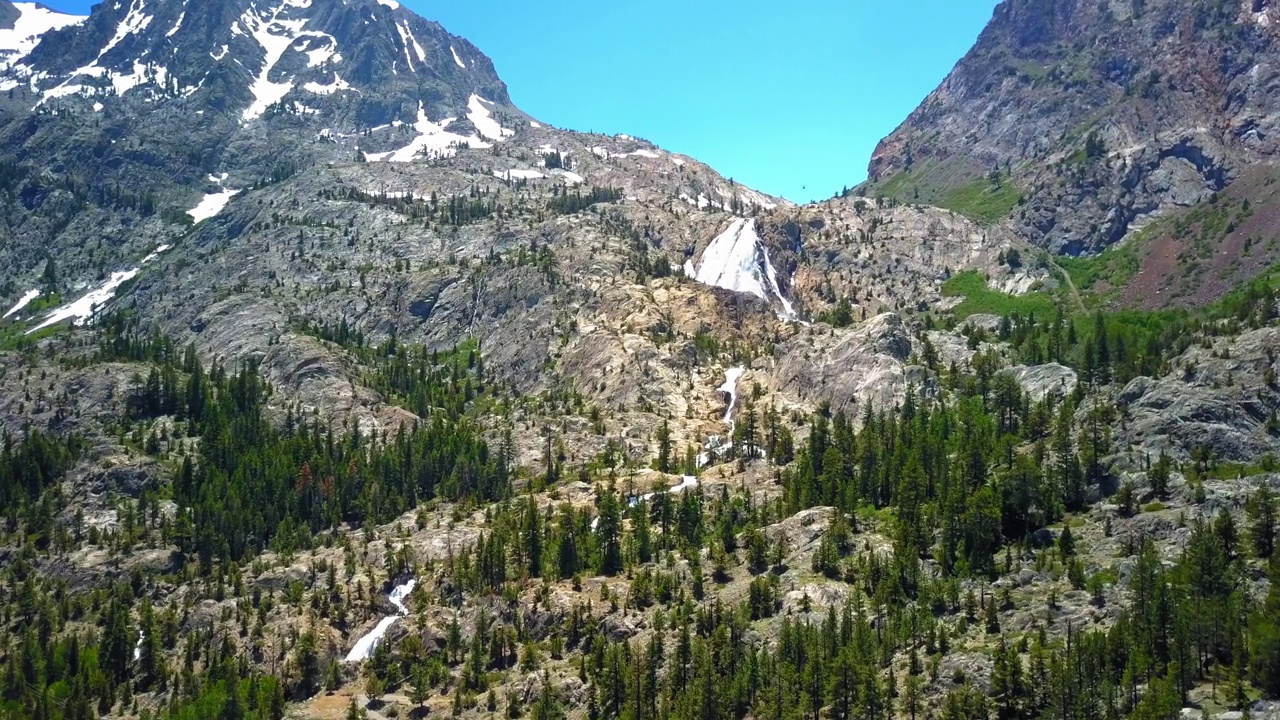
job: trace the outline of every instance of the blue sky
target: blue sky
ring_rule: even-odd
[[[824,198],[864,179],[870,153],[948,73],[989,20],[998,0],[772,0],[647,0],[643,2],[601,2],[597,0],[501,0],[400,0],[406,6],[470,40],[493,59],[516,104],[536,118],[567,129],[631,134],[706,162],[723,174],[757,189],[798,201]],[[59,10],[85,12],[91,3],[84,0],[45,0]]]

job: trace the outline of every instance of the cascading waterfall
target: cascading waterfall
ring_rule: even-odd
[[[345,658],[345,662],[360,662],[368,659],[394,623],[408,614],[405,602],[416,586],[416,579],[410,579],[405,583],[393,588],[387,599],[399,610],[397,614],[383,618],[372,631],[359,639]]]

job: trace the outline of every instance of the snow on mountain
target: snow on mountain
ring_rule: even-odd
[[[423,48],[416,38],[406,22],[401,21],[396,23],[396,28],[401,38],[405,55],[410,72],[416,72],[416,66],[414,60],[416,54],[417,60],[418,67],[427,61],[427,55]]]
[[[477,95],[470,95],[468,119],[481,135],[487,139],[500,141],[507,137],[514,135],[514,131],[503,127],[492,116],[486,104],[492,104]]]
[[[93,61],[74,70],[62,82],[43,92],[37,106],[50,100],[85,93],[86,89],[80,78],[105,78],[116,95],[122,95],[140,85],[149,84],[162,88],[168,86],[169,68],[152,62],[135,59],[125,65],[126,70],[112,70],[103,59],[129,37],[145,32],[154,21],[154,15],[147,13],[147,0],[131,0],[128,11],[115,27],[114,34],[98,52]]]
[[[288,9],[309,7],[312,0],[283,0],[282,4],[273,10],[268,18],[254,7],[241,16],[241,22],[266,53],[263,64],[250,88],[255,100],[242,114],[243,121],[248,122],[261,116],[267,108],[283,99],[296,86],[292,80],[273,82],[270,78],[272,71],[290,47],[303,38],[316,38],[327,41],[330,46],[336,47],[337,41],[330,35],[323,32],[303,30],[307,23],[306,19],[286,19],[282,17]]]
[[[137,276],[143,267],[171,248],[167,245],[161,245],[143,259],[138,266],[127,270],[114,272],[108,280],[93,290],[83,295],[73,302],[58,308],[39,324],[27,331],[28,335],[68,320],[75,324],[79,324],[90,321],[105,304],[112,299],[120,286]]]
[[[114,296],[117,289],[126,282],[132,279],[140,272],[140,267],[127,270],[114,272],[109,279],[97,288],[82,296],[74,302],[59,308],[26,334],[31,334],[69,319],[77,323],[91,318],[96,311]]]
[[[139,93],[143,102],[181,101],[182,108],[230,115],[246,126],[281,115],[309,114],[323,117],[325,125],[355,131],[396,121],[413,124],[414,107],[421,99],[431,117],[467,118],[481,140],[500,141],[515,134],[496,119],[511,106],[507,90],[489,61],[470,44],[391,0],[120,0],[96,5],[90,18],[57,13],[30,2],[11,4],[5,0],[0,32],[0,92],[29,86],[32,109],[56,101],[112,104],[110,98]],[[348,90],[352,99],[318,100]]]
[[[20,13],[12,28],[0,29],[0,72],[5,72],[22,61],[36,46],[42,37],[47,32],[83,22],[87,17],[60,13],[32,2],[17,2],[12,5]]]
[[[198,223],[218,215],[235,195],[239,193],[239,190],[224,189],[214,193],[206,194],[199,204],[186,212]]]
[[[691,259],[683,266],[686,276],[706,285],[752,295],[768,302],[777,300],[782,307],[781,316],[788,320],[797,319],[792,305],[781,291],[775,270],[757,233],[754,219],[740,219],[736,220],[705,249],[697,267]]]
[[[7,318],[19,312],[38,297],[40,296],[41,292],[39,289],[33,289],[24,294],[2,317]]]
[[[387,161],[394,162],[409,162],[426,152],[443,157],[452,156],[460,144],[476,149],[487,149],[493,146],[474,136],[466,136],[451,132],[446,129],[457,119],[447,117],[439,123],[432,122],[428,117],[424,108],[420,102],[417,120],[414,125],[419,134],[407,145],[395,151],[376,153],[366,153],[366,160],[373,162]]]

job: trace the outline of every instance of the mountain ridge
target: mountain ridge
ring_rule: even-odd
[[[562,718],[941,717],[951,720],[1126,717],[1145,720],[1247,707],[1260,720],[1280,716],[1280,627],[1264,558],[1274,553],[1280,401],[1276,288],[1261,284],[1193,313],[1093,313],[1071,277],[1100,267],[1053,260],[998,215],[1022,176],[983,175],[1001,190],[960,212],[897,199],[847,196],[801,206],[747,188],[703,163],[638,139],[551,128],[483,93],[500,79],[451,40],[419,55],[428,28],[401,18],[394,2],[220,0],[184,17],[180,0],[122,1],[92,23],[47,35],[0,96],[0,234],[0,295],[9,309],[0,321],[0,712],[17,720],[506,717]],[[1266,227],[1224,196],[1200,226]],[[198,34],[189,69],[170,67],[175,29]]]
[[[1275,10],[1268,2],[1108,2],[1005,0],[973,48],[944,81],[896,131],[882,141],[870,161],[867,191],[906,200],[958,206],[966,192],[994,194],[1001,178],[1018,191],[997,213],[1026,239],[1059,254],[1094,254],[1127,238],[1154,219],[1207,200],[1253,163],[1272,163],[1277,153],[1280,55],[1275,51]]]

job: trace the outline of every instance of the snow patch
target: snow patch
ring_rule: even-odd
[[[199,204],[186,212],[193,218],[195,223],[199,223],[219,214],[233,197],[238,194],[239,190],[224,189],[218,192],[206,194]]]
[[[158,258],[163,253],[168,251],[173,246],[166,244],[164,244],[159,246],[151,253],[143,259],[142,264],[145,265]]]
[[[337,53],[336,42],[331,36],[308,38],[308,45],[305,51],[308,57],[308,68],[313,68],[322,65],[331,60],[341,61],[341,56]],[[316,40],[321,40],[317,44]]]
[[[507,137],[514,135],[514,131],[502,127],[499,122],[494,119],[485,104],[487,101],[477,95],[472,94],[469,99],[467,118],[484,138],[497,141],[501,141]]]
[[[426,150],[439,156],[446,157],[454,155],[458,146],[463,145],[478,149],[486,149],[493,146],[474,136],[463,136],[446,130],[456,118],[446,118],[438,124],[430,121],[422,104],[420,102],[417,120],[414,125],[419,134],[407,146],[394,151],[378,153],[366,153],[366,159],[372,162],[388,161],[393,162],[410,162]]]
[[[387,599],[397,608],[398,614],[383,618],[371,632],[359,639],[345,658],[345,662],[361,662],[368,659],[391,627],[395,622],[408,614],[405,602],[416,586],[416,579],[410,579],[409,581],[392,589]]]
[[[354,89],[335,72],[333,84],[323,85],[313,82],[304,83],[303,89],[311,93],[319,95],[329,95],[339,91]]]
[[[5,71],[17,64],[33,50],[47,32],[84,22],[88,17],[60,13],[33,2],[17,2],[12,4],[20,13],[13,27],[8,29],[0,29],[0,71]]]
[[[105,283],[71,303],[58,308],[41,323],[27,332],[28,335],[70,319],[74,325],[90,321],[98,310],[114,297],[116,290],[122,285],[137,276],[141,270],[141,266],[148,264],[169,248],[169,245],[162,245],[142,260],[140,266],[128,270],[114,272]]]
[[[509,181],[518,180],[544,179],[547,176],[538,171],[525,169],[512,169],[504,171],[494,170],[493,174],[495,177]]]
[[[410,73],[416,72],[411,50],[416,46],[417,48],[419,63],[424,62],[425,55],[407,27],[404,22],[396,23],[396,28],[403,44],[405,56]]]
[[[465,70],[467,67],[466,63],[463,61],[456,51],[453,46],[450,46],[451,53],[456,64],[461,68]]]
[[[40,296],[41,292],[38,288],[27,292],[17,301],[15,305],[6,312],[2,317],[7,318],[19,312],[33,301]]]
[[[394,0],[378,0],[379,4],[387,7],[393,10],[397,10],[401,7],[399,3]]]
[[[151,66],[135,61],[133,65],[133,72],[128,74],[117,73],[109,71],[105,73],[112,85],[117,95],[122,95],[135,87],[150,82],[164,88],[167,82],[168,72],[167,68],[160,66]]]
[[[586,181],[584,177],[576,173],[562,169],[552,170],[553,175],[561,178],[571,185],[577,185],[585,183]]]

